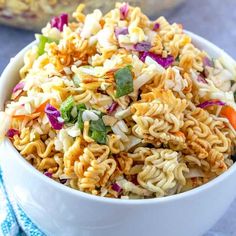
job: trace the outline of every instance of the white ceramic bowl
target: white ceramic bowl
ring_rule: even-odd
[[[39,172],[23,159],[20,155],[14,148],[9,140],[5,139],[0,148],[1,165],[3,170],[3,175],[8,192],[13,193],[17,201],[31,219],[49,236],[129,236],[133,235],[138,236],[200,236],[210,228],[223,214],[236,196],[236,163],[225,173],[208,183],[200,187],[190,191],[176,195],[158,199],[134,200],[129,200],[111,199],[94,196],[78,191],[69,188],[50,179]],[[23,63],[23,54],[33,45],[31,44],[20,52],[15,58],[13,58],[3,73],[0,80],[0,110],[4,108],[4,102],[8,100],[11,92],[18,79],[18,71]],[[233,60],[225,52],[204,39],[194,34],[187,32],[192,38],[195,45],[202,49],[206,50],[211,56],[216,57],[223,55],[229,60]]]

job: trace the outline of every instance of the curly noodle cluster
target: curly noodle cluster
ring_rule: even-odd
[[[83,14],[84,5],[80,5],[73,15],[76,20],[65,26],[62,32],[48,24],[42,31],[44,36],[53,39],[45,45],[44,53],[38,56],[39,47],[35,46],[25,54],[24,65],[20,71],[21,80],[24,84],[24,88],[13,95],[6,107],[5,114],[10,121],[9,128],[20,131],[12,137],[13,144],[20,154],[38,170],[57,181],[75,189],[96,195],[117,198],[146,198],[167,196],[191,189],[207,182],[226,171],[233,163],[231,158],[236,140],[236,133],[228,119],[221,116],[222,106],[213,105],[201,108],[200,103],[211,100],[220,100],[226,106],[236,107],[232,95],[231,86],[236,77],[229,63],[222,58],[214,60],[192,43],[191,37],[183,32],[182,25],[169,23],[163,16],[152,22],[136,7],[131,7],[124,3],[117,3],[116,8],[104,15],[98,10],[88,15]],[[56,131],[52,126],[45,111],[45,105],[50,104],[59,110],[62,103],[71,96],[75,105],[84,105],[82,129],[78,127],[78,123],[65,122],[62,129]],[[116,71],[129,65],[133,81],[133,90],[128,94],[116,97],[117,88]],[[91,134],[92,121],[98,114],[102,114],[102,121],[107,128],[105,143],[96,141]],[[172,58],[170,65],[164,66],[150,55],[156,55],[163,60]],[[148,49],[135,50],[144,42],[150,46]],[[144,61],[139,58],[148,50],[149,54]],[[116,34],[116,30],[123,30],[127,33]],[[79,79],[79,84],[73,80],[76,75]],[[126,9],[126,15],[122,16],[122,8]],[[72,109],[70,115],[77,111]]]

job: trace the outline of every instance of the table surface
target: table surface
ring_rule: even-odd
[[[174,11],[163,14],[168,17],[168,21],[182,23],[186,29],[187,29],[206,38],[222,48],[236,59],[236,29],[235,25],[236,19],[236,0],[188,0]],[[31,32],[6,27],[0,25],[0,74],[9,61],[9,59],[15,55],[18,51],[34,39],[34,34]],[[206,236],[236,236],[236,199],[235,201],[220,220]]]

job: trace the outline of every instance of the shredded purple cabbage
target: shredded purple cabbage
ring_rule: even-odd
[[[68,14],[63,13],[58,17],[54,17],[52,18],[50,24],[51,22],[51,26],[56,28],[60,31],[62,32],[63,30],[64,25],[68,25]]]
[[[129,10],[129,6],[128,3],[123,4],[120,8],[120,14],[121,18],[120,16],[121,20],[125,20],[128,15]]]
[[[209,72],[207,68],[205,67],[202,73],[201,73],[206,79],[209,75]]]
[[[23,90],[24,86],[25,86],[25,82],[19,82],[13,89],[13,93],[17,92],[19,90]]]
[[[16,135],[19,135],[21,133],[17,130],[12,128],[8,130],[6,135],[7,137],[12,138]]]
[[[153,27],[154,32],[155,31],[159,29],[160,28],[160,24],[159,23],[155,23]]]
[[[119,193],[119,191],[120,193],[122,189],[117,183],[113,183],[112,185],[112,189],[117,192]]]
[[[45,108],[45,112],[52,126],[55,130],[59,130],[63,128],[64,122],[59,121],[59,118],[61,118],[60,110],[59,112],[56,108],[49,104],[47,104]]]
[[[134,50],[138,51],[139,52],[145,52],[149,51],[151,47],[151,43],[149,42],[144,42],[146,41],[142,42],[141,42],[134,45]]]
[[[199,75],[197,77],[197,81],[203,83],[207,84],[207,82],[205,78],[203,76]]]
[[[204,69],[202,73],[202,76],[203,74],[206,79],[209,75],[209,71],[208,69],[210,69],[207,67],[214,67],[214,63],[213,60],[206,56],[206,57],[203,58],[203,63]]]
[[[150,52],[143,52],[142,54],[141,52],[140,59],[141,61],[145,62],[146,57],[148,56],[152,58],[154,60],[159,64],[165,68],[168,68],[174,61],[174,57],[171,55],[169,55],[165,58],[160,55]]]
[[[114,112],[117,108],[118,107],[118,103],[117,102],[113,102],[108,108],[107,110],[108,114],[110,114]]]
[[[201,103],[198,105],[196,106],[202,108],[206,108],[210,106],[216,105],[220,106],[224,106],[225,104],[225,103],[219,100],[210,100],[206,101],[202,103]]]
[[[50,173],[47,171],[43,173],[45,174],[44,175],[50,178],[52,178],[52,173]]]
[[[115,35],[117,39],[119,35],[127,35],[128,33],[128,28],[126,27],[120,28],[116,27],[115,30]]]
[[[56,17],[56,16],[52,18],[50,22],[52,28],[53,27],[58,28],[58,25],[60,21],[59,17]]]
[[[204,57],[203,60],[203,64],[206,68],[206,66],[213,67],[214,65],[213,66],[213,61],[208,57]]]

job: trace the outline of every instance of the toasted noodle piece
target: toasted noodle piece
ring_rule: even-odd
[[[200,163],[197,163],[201,166],[201,161],[207,161],[208,165],[202,168],[206,169],[206,168],[210,171],[219,174],[227,170],[227,166],[224,161],[224,154],[231,155],[232,151],[231,144],[231,139],[226,136],[219,128],[222,127],[223,123],[214,120],[212,116],[207,112],[199,108],[187,115],[185,123],[182,129],[183,132],[186,136],[186,142],[189,147],[184,150],[184,154],[189,154],[197,157],[200,159]]]
[[[143,170],[138,175],[138,181],[141,186],[148,190],[152,192],[157,196],[163,196],[167,195],[167,191],[175,187],[178,182],[184,186],[186,182],[183,172],[188,172],[188,169],[185,163],[178,163],[178,153],[171,150],[165,149],[151,149],[152,154],[145,159]]]
[[[164,90],[153,89],[153,91],[147,94],[144,94],[141,99],[147,102],[150,102],[155,99],[156,99],[163,103],[163,104],[167,104],[169,107],[169,112],[171,112],[175,114],[182,113],[186,109],[187,105],[188,105],[187,100],[178,98],[176,98],[171,90],[164,91]]]
[[[126,174],[130,174],[129,173],[133,164],[133,159],[127,156],[127,153],[121,153],[117,159],[116,159],[118,162],[120,169],[122,172],[122,173]]]
[[[111,153],[116,154],[120,153],[120,152],[124,151],[125,148],[123,142],[122,144],[121,138],[117,135],[116,135],[112,134],[114,135],[109,135],[108,140],[108,145],[110,149]]]
[[[91,191],[96,189],[94,188],[98,185],[104,186],[106,184],[110,177],[114,172],[116,168],[116,163],[114,159],[108,158],[109,152],[109,148],[105,145],[103,145],[101,149],[100,146],[96,144],[90,144],[86,149],[85,147],[83,154],[79,156],[79,160],[75,162],[74,167],[74,171],[76,175],[78,178],[78,188],[82,190],[86,190],[87,189]]]
[[[0,142],[7,136],[22,156],[35,168],[56,181],[74,189],[99,196],[124,199],[164,197],[193,189],[210,181],[229,169],[234,163],[232,156],[235,152],[236,139],[235,122],[236,106],[234,98],[236,75],[236,64],[224,57],[212,59],[210,55],[196,47],[190,36],[184,33],[182,24],[170,23],[162,16],[152,22],[138,7],[123,3],[116,3],[115,8],[105,14],[97,9],[88,14],[84,13],[85,5],[81,4],[76,8],[72,19],[60,26],[49,23],[42,30],[42,35],[38,36],[38,43],[24,54],[24,64],[19,72],[20,80],[14,88],[4,111],[0,113]]]
[[[78,137],[70,148],[65,152],[64,156],[64,160],[63,160],[65,168],[65,170],[64,170],[66,175],[70,175],[72,171],[73,174],[73,169],[74,163],[78,158],[78,156],[82,154],[83,148],[82,146],[81,148],[81,138]]]

